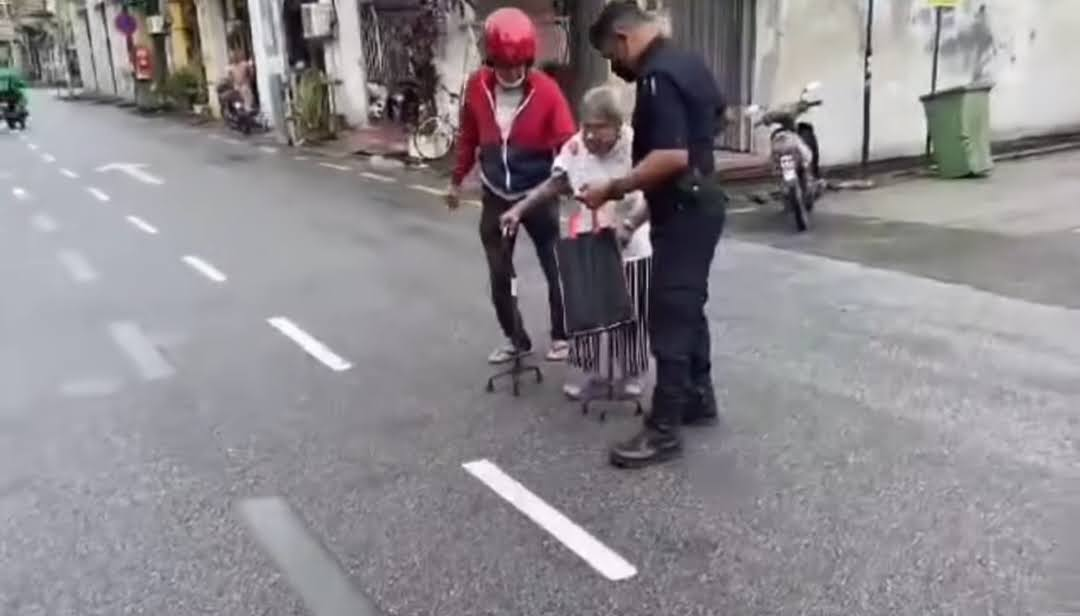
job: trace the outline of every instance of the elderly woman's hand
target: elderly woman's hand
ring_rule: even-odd
[[[511,236],[515,234],[520,223],[521,215],[521,210],[516,206],[510,208],[500,216],[499,223],[503,233],[506,236]]]
[[[600,208],[607,202],[613,198],[613,183],[610,181],[603,181],[598,183],[585,185],[574,197],[590,209],[595,210]]]

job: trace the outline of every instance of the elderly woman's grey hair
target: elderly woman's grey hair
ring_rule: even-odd
[[[625,120],[625,116],[619,95],[612,87],[600,86],[591,89],[585,93],[582,103],[582,116],[584,120],[600,120],[616,126],[622,125]]]

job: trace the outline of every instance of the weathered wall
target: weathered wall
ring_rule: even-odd
[[[102,87],[98,82],[93,59],[93,55],[86,17],[85,7],[70,2],[67,6],[75,44],[80,73],[84,89],[91,91],[100,91]]]
[[[350,125],[363,126],[367,124],[367,109],[366,74],[359,6],[355,1],[335,2],[337,29],[334,38],[326,43],[324,56],[330,79],[342,82],[333,89],[338,112],[342,114]]]
[[[89,37],[92,50],[92,59],[96,73],[99,93],[112,96],[117,95],[116,79],[113,73],[112,62],[112,57],[109,52],[108,37],[104,14],[105,8],[104,3],[88,0],[87,5],[87,22],[89,26]]]
[[[1080,11],[1075,0],[965,0],[956,12],[946,12],[943,29],[939,89],[986,80],[997,83],[992,95],[992,126],[995,139],[1048,133],[1080,127],[1080,81],[1075,76],[1080,54]],[[822,137],[823,158],[830,164],[858,161],[862,136],[862,69],[867,0],[758,0],[754,102],[771,104],[795,98],[806,81],[823,81],[820,93],[827,105],[812,113]],[[874,28],[873,93],[871,154],[875,159],[921,153],[925,138],[925,122],[919,96],[930,88],[934,24],[933,13],[924,0],[876,0]],[[760,131],[755,146],[759,151],[765,147]]]

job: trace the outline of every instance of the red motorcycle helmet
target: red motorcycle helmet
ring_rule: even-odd
[[[491,13],[485,21],[484,30],[484,40],[487,64],[506,66],[532,65],[535,61],[537,52],[537,34],[533,22],[525,12],[516,8],[501,8]]]

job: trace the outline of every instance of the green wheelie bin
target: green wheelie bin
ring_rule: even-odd
[[[941,177],[952,178],[988,175],[993,167],[990,133],[990,92],[993,85],[971,85],[942,90],[919,98],[923,102],[933,149],[933,155]]]

